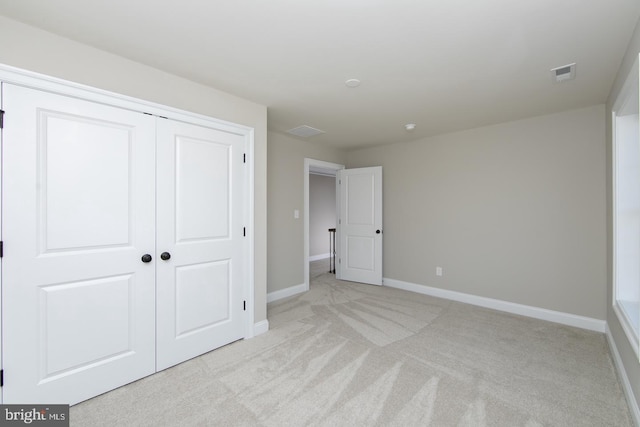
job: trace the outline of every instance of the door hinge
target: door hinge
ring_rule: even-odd
[[[243,227],[243,237],[246,237],[246,227]]]
[[[342,264],[341,263],[341,258],[339,258],[338,261],[338,263]]]
[[[4,374],[3,376],[4,371],[2,370],[0,370],[0,387],[3,387],[4,383]]]
[[[0,258],[4,257],[3,256],[3,241],[0,241]]]
[[[0,110],[0,129],[2,129],[4,125],[4,115],[5,111],[4,110]]]
[[[243,163],[246,163],[246,153],[244,153],[243,156]]]
[[[247,300],[243,301],[243,310],[246,311],[246,301]]]

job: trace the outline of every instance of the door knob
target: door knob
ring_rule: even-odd
[[[147,263],[151,262],[152,260],[152,256],[150,254],[146,254],[141,257],[142,262]]]
[[[377,231],[376,229],[376,234],[380,234],[381,232],[382,231],[378,229]]]
[[[171,258],[171,254],[167,252],[163,252],[160,256],[162,260],[166,260],[165,261],[170,259]]]

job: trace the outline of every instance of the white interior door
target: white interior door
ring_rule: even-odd
[[[338,182],[337,190],[340,195],[340,212],[337,232],[339,241],[338,252],[337,279],[378,285],[382,285],[382,166],[373,167],[339,170],[337,174]]]
[[[169,120],[159,119],[158,124],[158,229],[157,252],[171,258],[158,260],[157,293],[158,298],[157,319],[157,366],[160,370],[244,337],[244,307],[243,292],[246,276],[244,224],[244,179],[246,166],[243,162],[244,139],[241,135]]]
[[[76,403],[155,372],[155,309],[154,262],[144,263],[140,257],[146,253],[153,254],[155,241],[155,165],[152,160],[155,154],[155,118],[143,114],[3,83],[3,108],[6,112],[3,133],[3,186],[2,191],[4,256],[2,260],[2,321],[3,333],[4,403]]]

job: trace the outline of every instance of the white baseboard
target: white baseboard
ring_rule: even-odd
[[[254,324],[253,331],[253,335],[254,337],[267,332],[269,329],[269,323],[267,319],[261,321]]]
[[[304,284],[297,285],[277,291],[272,292],[267,294],[267,303],[268,303],[282,299],[299,294],[308,290],[307,285],[303,283]]]
[[[316,261],[329,258],[332,255],[329,253],[325,253],[327,254],[323,254],[317,255],[309,256],[309,261]]]
[[[640,426],[640,407],[639,407],[628,377],[620,355],[607,323],[605,334],[613,357],[613,361],[621,381],[624,393],[634,422],[636,426]]]
[[[383,278],[383,285],[386,286],[410,291],[418,293],[465,303],[506,312],[553,322],[599,332],[605,333],[606,321],[587,317],[530,306],[453,291],[442,289],[386,278]]]

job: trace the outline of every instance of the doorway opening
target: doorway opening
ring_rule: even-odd
[[[335,175],[310,171],[309,180],[309,250],[310,274],[312,279],[328,271],[335,273],[335,240],[336,218],[336,179]]]
[[[329,259],[324,257],[330,256],[330,234],[328,229],[336,227],[335,221],[338,216],[338,203],[335,191],[335,178],[338,170],[345,169],[343,165],[308,158],[304,159],[304,265],[305,291],[309,290],[311,275],[310,262],[327,259],[327,272],[329,268]],[[329,185],[333,185],[333,191],[328,190]],[[333,203],[329,200],[333,194]],[[329,225],[333,220],[333,226]]]

